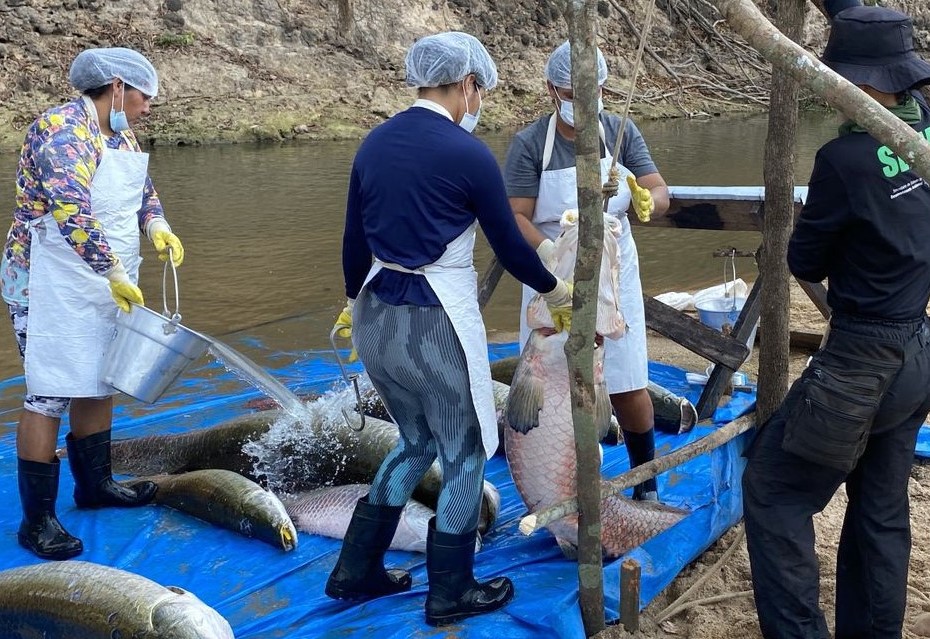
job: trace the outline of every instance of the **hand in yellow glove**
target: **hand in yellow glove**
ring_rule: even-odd
[[[564,281],[559,279],[555,287],[552,291],[542,294],[552,317],[556,332],[569,331],[571,325],[573,285]]]
[[[649,190],[639,186],[635,178],[632,174],[628,174],[626,180],[632,196],[632,206],[637,215],[638,219],[642,222],[647,222],[651,220],[651,215],[655,209],[655,203]]]
[[[183,263],[184,255],[184,249],[179,239],[171,230],[167,223],[161,219],[157,219],[150,224],[148,230],[149,236],[152,240],[155,249],[159,254],[160,261],[167,261],[169,256],[169,248],[173,266],[178,267]]]
[[[144,305],[144,299],[140,288],[131,282],[125,269],[122,263],[118,263],[106,276],[109,281],[112,296],[115,302],[121,310],[127,313],[131,312],[131,302],[140,305]]]
[[[347,299],[347,304],[340,313],[335,323],[334,327],[337,336],[346,339],[351,339],[352,333],[352,313],[354,306],[355,300],[351,299]],[[354,345],[347,360],[350,363],[359,360]]]

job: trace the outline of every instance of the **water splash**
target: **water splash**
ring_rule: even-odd
[[[345,448],[345,432],[350,428],[343,415],[344,410],[350,413],[351,427],[358,428],[358,416],[354,414],[357,406],[354,388],[341,383],[313,401],[303,405],[304,415],[299,419],[284,412],[259,439],[247,442],[242,449],[253,460],[253,474],[276,493],[289,493],[299,488],[293,482],[293,478],[300,477],[302,482],[318,486],[332,485],[334,478],[351,466],[352,460]],[[366,374],[359,377],[360,389],[364,392],[372,387]],[[330,475],[320,475],[320,469],[325,469]]]
[[[251,384],[276,401],[289,416],[296,420],[307,420],[307,408],[303,401],[296,395],[252,360],[221,341],[210,337],[209,353],[229,370],[245,381]]]

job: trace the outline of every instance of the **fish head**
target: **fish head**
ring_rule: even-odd
[[[211,607],[201,601],[193,594],[178,587],[170,586],[165,589],[171,593],[160,600],[152,612],[152,625],[155,631],[154,635],[162,639],[235,639],[232,629],[227,620]]]
[[[604,213],[603,220],[604,228],[601,255],[601,265],[598,286],[596,333],[614,339],[622,337],[626,331],[626,325],[620,310],[619,289],[620,258],[618,240],[622,231],[622,223],[617,217]],[[554,245],[551,270],[554,275],[567,282],[574,282],[574,272],[578,249],[578,212],[574,208],[564,211],[560,221],[561,232],[554,241]],[[527,325],[532,329],[554,329],[554,323],[544,299],[538,294],[531,301],[527,309]]]

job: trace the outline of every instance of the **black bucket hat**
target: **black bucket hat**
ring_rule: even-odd
[[[870,86],[882,92],[896,94],[930,83],[930,64],[919,57],[915,51],[913,43],[913,26],[910,17],[895,10],[876,6],[854,6],[837,13],[833,20],[829,39],[821,59],[823,63],[854,84]]]

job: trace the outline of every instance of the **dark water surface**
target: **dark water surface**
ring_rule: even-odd
[[[181,310],[184,325],[215,336],[243,335],[260,337],[265,349],[298,350],[328,348],[328,332],[344,301],[340,256],[346,186],[357,142],[325,141],[276,145],[243,145],[194,148],[156,148],[151,152],[150,171],[172,226],[185,245],[186,261],[179,271]],[[758,117],[701,121],[672,120],[641,123],[641,127],[662,175],[673,185],[753,185],[762,183],[762,161],[767,119]],[[644,288],[650,294],[694,289],[722,282],[722,261],[710,255],[714,249],[729,246],[750,250],[759,246],[759,234],[636,227],[634,231],[639,250]],[[490,337],[509,337],[518,327],[519,290],[516,282],[506,275],[484,314]],[[815,150],[835,132],[834,120],[821,115],[803,118],[797,149],[797,183],[806,184]],[[161,310],[162,266],[145,240],[141,286],[149,307]],[[0,155],[0,218],[5,229],[12,209],[16,154]],[[22,370],[7,318],[0,319],[0,380],[21,374]],[[2,412],[18,405],[21,388],[0,389],[0,423],[13,417]],[[506,133],[484,137],[502,162],[510,137]],[[479,240],[476,262],[481,273],[492,257],[485,242]],[[749,281],[757,276],[754,265],[747,261],[739,266],[738,275]]]

